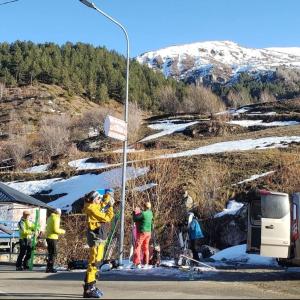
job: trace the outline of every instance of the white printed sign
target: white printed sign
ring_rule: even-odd
[[[122,120],[108,115],[105,119],[104,126],[105,135],[109,137],[114,138],[119,140],[124,141],[127,139],[127,124],[126,122]]]

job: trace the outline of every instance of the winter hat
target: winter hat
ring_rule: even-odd
[[[29,210],[24,210],[23,213],[23,217],[25,217],[31,214]]]
[[[55,211],[55,213],[59,214],[60,216],[61,214],[61,209],[60,208],[56,208]]]
[[[86,195],[86,198],[88,202],[92,202],[93,201],[101,195],[96,191],[92,191]]]

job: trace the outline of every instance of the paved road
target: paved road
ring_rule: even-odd
[[[300,282],[300,269],[295,269],[283,270],[279,269],[273,270],[257,269],[219,270],[216,272],[205,271],[201,274],[196,275],[195,280],[189,280],[187,274],[183,274],[180,270],[169,270],[164,273],[162,270],[162,276],[158,276],[145,270],[140,273],[127,271],[111,271],[102,274],[101,281],[97,284],[105,293],[104,299],[174,299],[229,298],[254,298],[295,299],[299,298]],[[16,272],[13,266],[5,265],[0,265],[0,299],[37,298],[39,299],[48,298],[56,299],[61,298],[82,298],[82,282],[84,275],[84,271],[61,272],[54,274],[47,274],[40,270],[36,270],[32,272]]]

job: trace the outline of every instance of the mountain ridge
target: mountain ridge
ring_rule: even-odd
[[[144,64],[153,69],[161,71],[167,77],[172,77],[178,80],[189,81],[191,79],[203,81],[207,76],[211,76],[210,81],[215,82],[225,83],[229,82],[243,72],[250,73],[254,75],[271,73],[275,71],[277,67],[283,66],[289,68],[293,68],[300,69],[300,47],[285,47],[255,48],[244,47],[232,41],[206,41],[167,47],[153,51],[146,52],[135,58],[139,63]]]

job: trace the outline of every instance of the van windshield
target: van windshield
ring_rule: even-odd
[[[269,195],[267,196],[263,196],[261,199],[261,208],[262,216],[263,218],[280,219],[287,215],[288,214],[290,210],[289,201],[288,197],[280,196]]]

